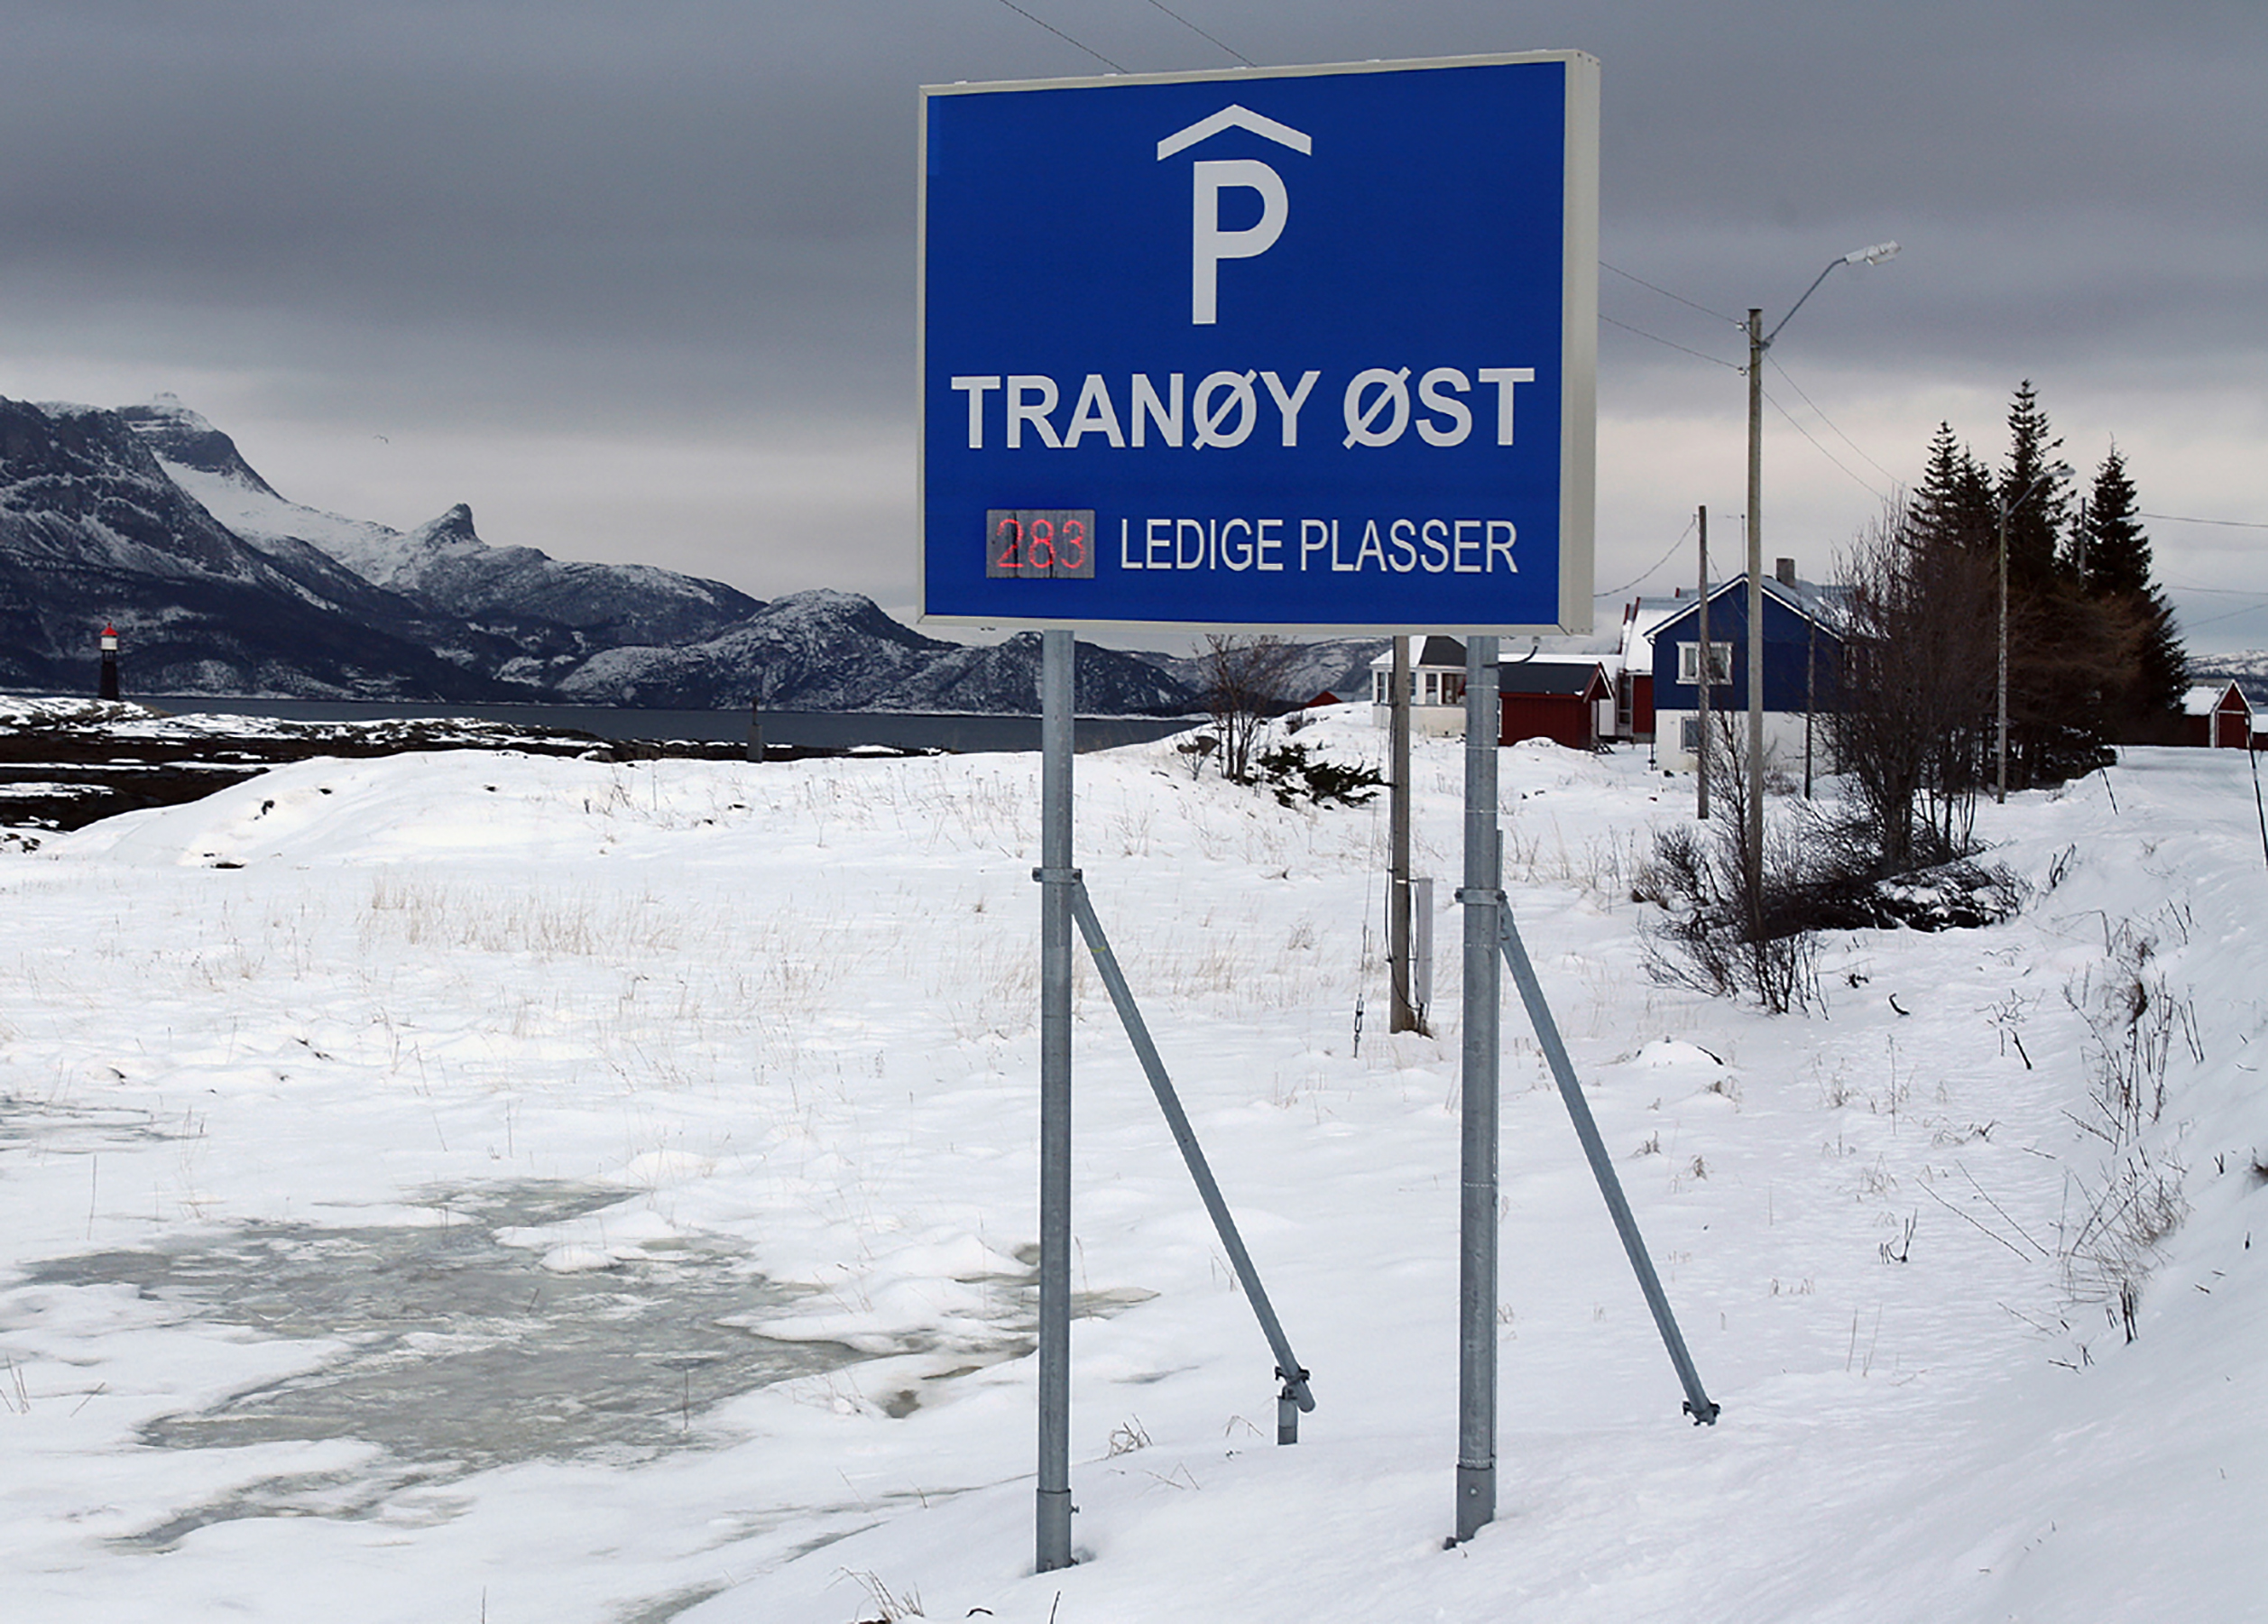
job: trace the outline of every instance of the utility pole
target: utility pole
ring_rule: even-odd
[[[1709,615],[1709,575],[1707,540],[1707,512],[1705,504],[1699,508],[1699,663],[1697,669],[1697,819],[1706,822],[1710,816],[1709,747],[1710,679]]]
[[[1389,809],[1390,866],[1388,947],[1391,989],[1389,1028],[1390,1032],[1423,1032],[1425,1029],[1413,1000],[1410,849],[1411,836],[1411,745],[1410,730],[1411,641],[1406,634],[1393,639],[1389,717],[1391,774]]]
[[[1816,699],[1817,641],[1817,620],[1807,615],[1806,704],[1804,742],[1804,797],[1807,801],[1813,797],[1813,732]]]
[[[2009,595],[2008,524],[2011,504],[2003,500],[1999,507],[1997,531],[1997,583],[1996,737],[1996,804],[2005,804],[2006,791],[2009,725]]]
[[[1761,505],[1762,360],[1768,343],[1763,334],[1761,309],[1747,310],[1747,329],[1749,341],[1747,512],[1747,761],[1745,840],[1747,916],[1752,927],[1761,920],[1764,829],[1763,713],[1764,671]]]
[[[1831,259],[1768,335],[1763,331],[1761,309],[1749,309],[1746,325],[1748,345],[1747,592],[1748,704],[1747,819],[1744,851],[1750,880],[1748,902],[1751,921],[1760,917],[1763,856],[1763,615],[1761,511],[1762,359],[1775,338],[1835,269],[1842,265],[1879,264],[1900,253],[1896,241],[1885,241]]]

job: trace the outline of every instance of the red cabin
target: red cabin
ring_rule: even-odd
[[[1505,661],[1498,669],[1501,722],[1499,743],[1507,744],[1542,737],[1572,749],[1590,751],[1613,735],[1615,693],[1602,662],[1594,657],[1539,656]]]
[[[2184,697],[2184,743],[2197,747],[2248,749],[2252,735],[2252,708],[2234,680],[2218,688],[2205,684],[2191,687]]]

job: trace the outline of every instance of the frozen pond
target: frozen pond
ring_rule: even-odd
[[[502,1243],[498,1233],[568,1222],[621,1201],[621,1190],[532,1183],[426,1194],[442,1221],[429,1226],[334,1227],[275,1222],[148,1250],[99,1251],[51,1260],[29,1272],[33,1284],[125,1286],[198,1316],[274,1337],[345,1343],[345,1351],[318,1368],[237,1393],[212,1408],[161,1417],[142,1429],[144,1444],[180,1450],[345,1437],[380,1446],[383,1456],[353,1474],[273,1481],[146,1531],[134,1543],[165,1547],[195,1527],[244,1515],[365,1514],[399,1491],[530,1459],[594,1458],[624,1463],[700,1441],[696,1420],[711,1404],[776,1380],[836,1368],[860,1356],[841,1343],[779,1341],[742,1328],[788,1302],[791,1292],[758,1276],[730,1250],[677,1242],[608,1268],[559,1273],[541,1267],[542,1251]]]

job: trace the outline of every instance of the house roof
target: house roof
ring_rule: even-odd
[[[1427,635],[1412,650],[1411,670],[1426,669],[1462,670],[1466,665],[1467,652],[1464,644],[1457,639],[1441,635]],[[1373,670],[1390,669],[1392,663],[1392,650],[1390,646],[1369,662]]]
[[[1793,587],[1767,575],[1761,582],[1764,594],[1830,636],[1839,636],[1847,592],[1839,586],[1798,581]],[[1697,614],[1701,598],[1696,595],[1671,600],[1639,600],[1641,604],[1668,604],[1670,612],[1654,621],[1646,632],[1646,643],[1650,663],[1651,644],[1665,626]],[[1746,571],[1711,587],[1708,598],[1712,606],[1736,593],[1745,595],[1747,577]]]
[[[1456,638],[1431,634],[1413,650],[1411,667],[1414,671],[1423,669],[1463,671],[1467,658],[1465,645]],[[1621,669],[1622,656],[1619,652],[1581,651],[1572,653],[1510,654],[1500,657],[1499,669],[1507,670],[1515,664],[1527,659],[1597,663],[1611,677]],[[1390,647],[1369,661],[1371,670],[1390,670],[1393,658]],[[1553,639],[1563,644],[1577,641],[1570,637]]]
[[[1681,596],[1638,598],[1627,607],[1622,627],[1621,657],[1627,669],[1651,670],[1652,643],[1655,630],[1692,601]]]
[[[1539,696],[1581,696],[1595,682],[1609,687],[1602,660],[1597,656],[1556,656],[1538,654],[1526,659],[1507,660],[1499,666],[1498,685],[1499,694]]]
[[[2181,704],[2184,714],[2195,716],[2209,715],[2218,712],[2232,694],[2249,715],[2252,707],[2236,683],[2231,680],[2219,685],[2208,684],[2193,685],[2184,694]]]

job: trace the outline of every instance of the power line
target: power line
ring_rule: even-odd
[[[1130,70],[1018,5],[1012,0],[999,0],[1007,8],[1104,64],[1114,71],[1123,73]]]
[[[1831,463],[1861,487],[1885,503],[1889,500],[1885,494],[1876,489],[1840,461],[1775,399],[1766,391],[1766,397],[1787,421]]]
[[[1245,66],[1257,68],[1258,64],[1187,18],[1156,0],[1148,0],[1153,7],[1187,28]]]
[[[1884,467],[1835,424],[1776,359],[1766,353],[1774,368],[1839,438],[1885,478],[1896,484],[1896,476]]]
[[[1660,336],[1602,314],[1598,318],[1608,325],[1618,328],[1671,348],[1736,372],[1741,371],[1738,364],[1664,338]]]
[[[1689,518],[1685,527],[1677,539],[1657,562],[1639,577],[1621,586],[1603,592],[1593,593],[1594,599],[1616,597],[1643,584],[1668,562],[1683,546],[1686,537],[1693,532],[1698,518]]]
[[[2185,616],[2179,617],[2183,630],[2187,631],[2245,614],[2259,613],[2263,605],[2252,604],[2202,618],[2192,620]]]
[[[1701,304],[1601,260],[1600,267],[1673,300],[1738,328],[1745,325],[1741,320]]]
[[[2222,527],[2268,530],[2268,523],[2144,512],[2137,512],[2136,517],[2159,521],[2199,524]]]
[[[2169,588],[2191,593],[2254,597],[2268,601],[2268,591],[2247,589],[2205,587],[2164,578],[2162,584]]]

